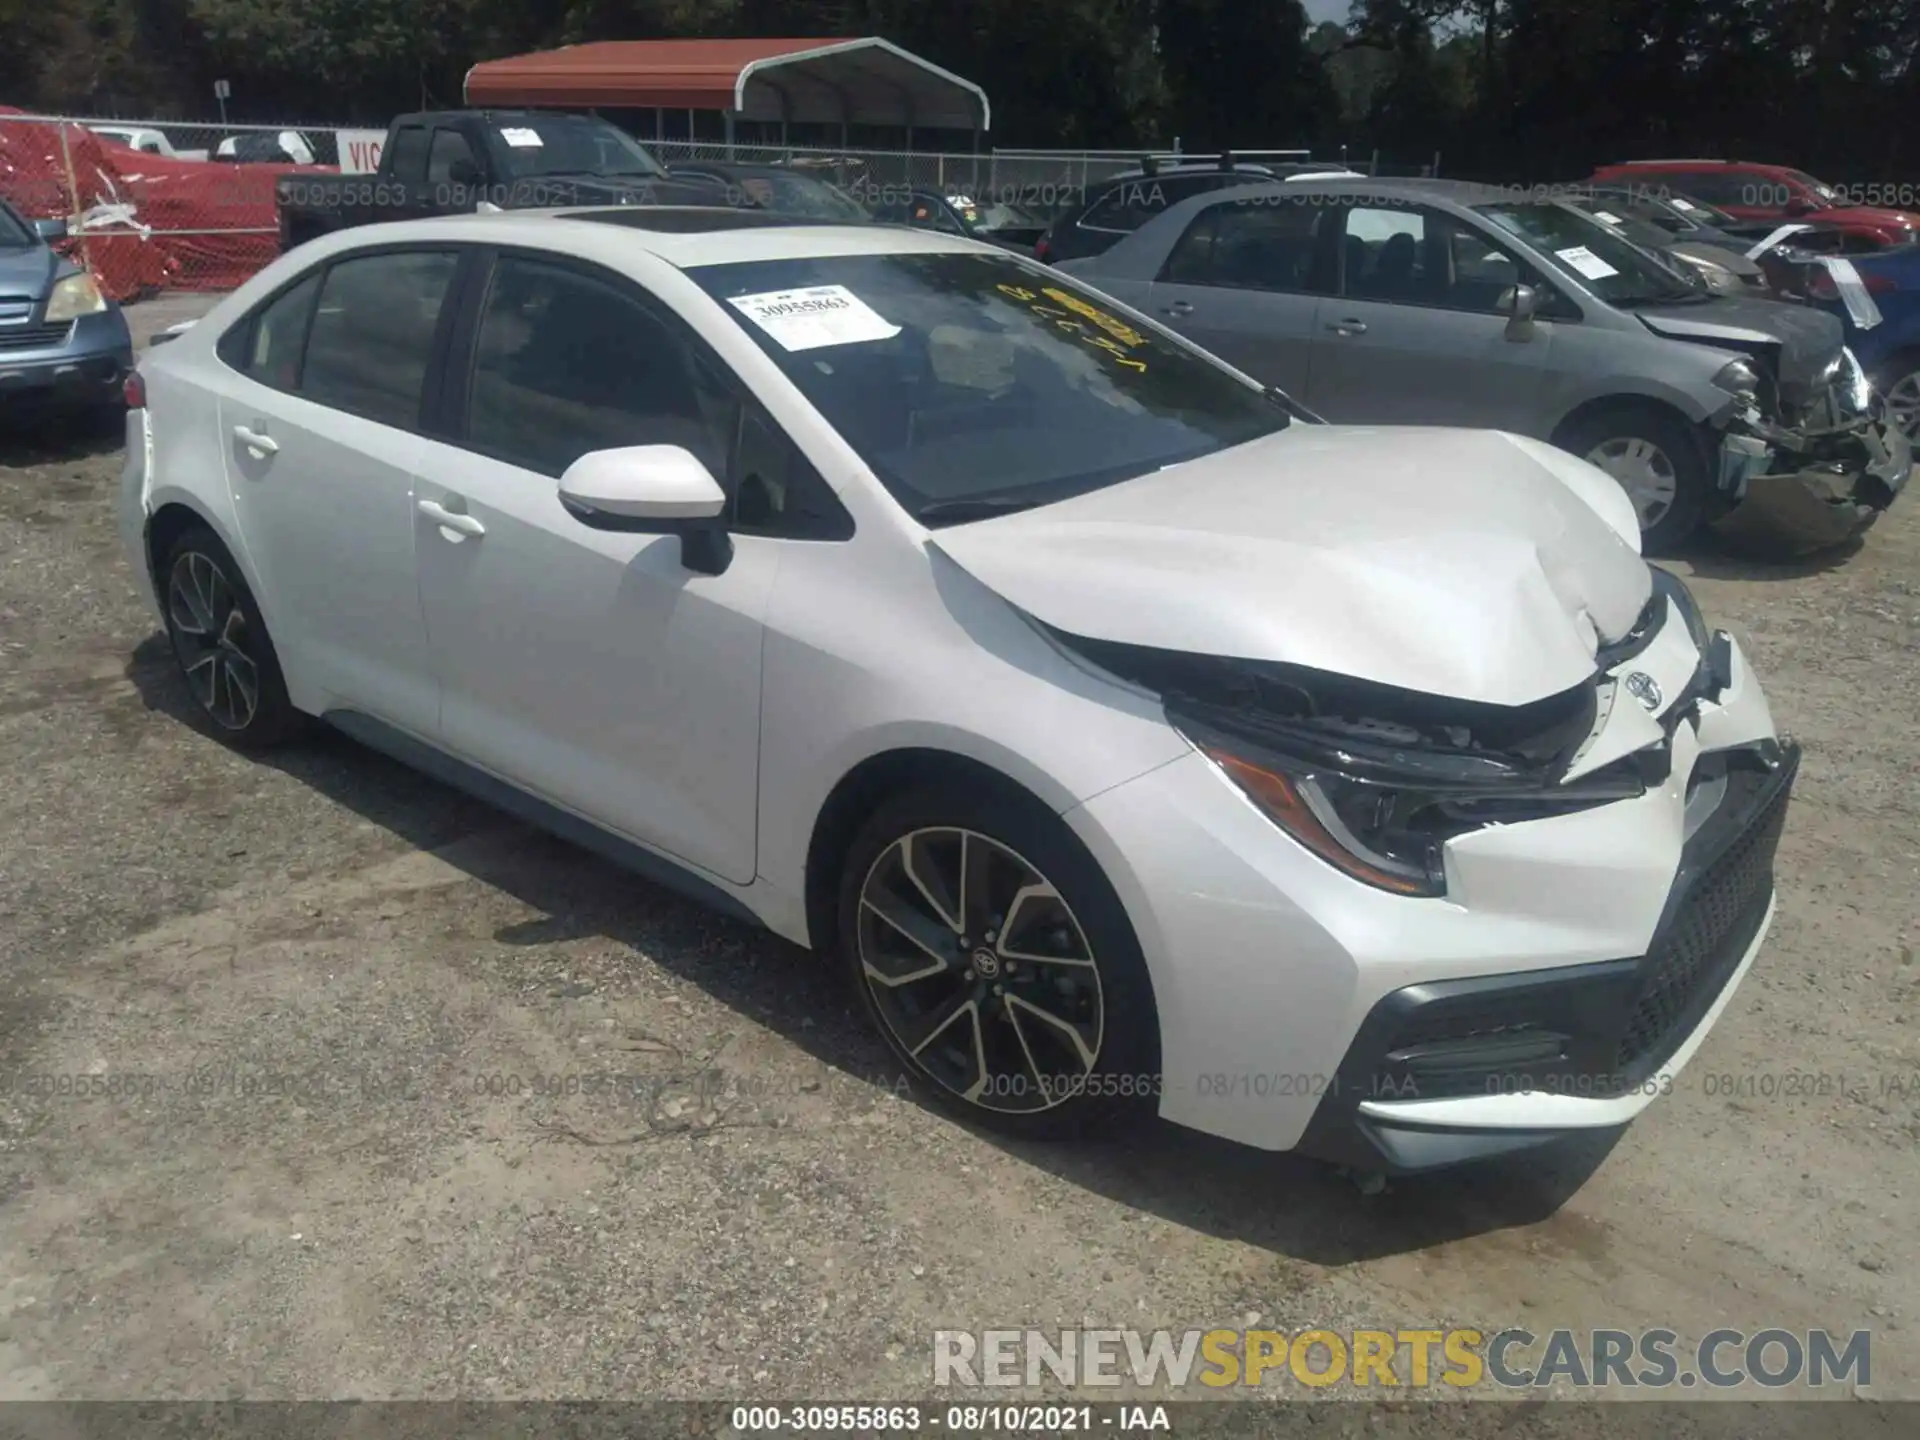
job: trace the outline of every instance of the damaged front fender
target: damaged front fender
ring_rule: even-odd
[[[1820,430],[1792,430],[1772,424],[1751,411],[1735,415],[1721,441],[1719,478],[1728,507],[1708,525],[1715,534],[1744,548],[1788,555],[1805,554],[1839,545],[1865,532],[1891,504],[1907,482],[1914,464],[1909,440],[1899,429],[1876,416],[1863,416],[1851,423]]]

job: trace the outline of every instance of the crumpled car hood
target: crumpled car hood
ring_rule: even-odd
[[[1296,425],[1271,437],[1069,500],[933,532],[929,543],[1008,601],[1054,629],[1091,639],[1239,659],[1280,662],[1467,701],[1520,706],[1575,687],[1593,676],[1597,646],[1629,632],[1652,593],[1633,508],[1617,485],[1595,467],[1537,441],[1494,431]]]
[[[1812,306],[1788,305],[1769,299],[1721,296],[1707,304],[1638,307],[1633,311],[1649,329],[1668,337],[1707,343],[1724,342],[1735,348],[1763,345],[1779,347],[1779,380],[1783,388],[1801,392],[1812,386],[1827,365],[1840,354],[1845,332],[1841,320]]]

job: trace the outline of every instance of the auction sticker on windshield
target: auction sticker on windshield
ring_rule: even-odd
[[[1595,281],[1619,275],[1618,270],[1583,246],[1576,246],[1555,251],[1556,257],[1584,277]]]
[[[1603,210],[1597,210],[1592,212],[1596,218],[1610,225],[1617,226],[1623,223],[1619,217]]]
[[[543,143],[538,133],[530,128],[518,127],[505,127],[500,130],[501,137],[508,145],[518,148],[542,148]]]
[[[829,285],[729,298],[729,302],[787,351],[796,352],[838,345],[889,339],[901,333],[901,327],[890,323],[842,285]]]

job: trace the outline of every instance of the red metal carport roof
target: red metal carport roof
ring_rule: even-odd
[[[991,119],[988,100],[982,88],[876,36],[856,39],[734,39],[595,42],[479,63],[469,71],[463,88],[468,105],[698,109],[727,112],[744,119],[987,130]]]

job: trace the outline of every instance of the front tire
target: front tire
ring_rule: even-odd
[[[1153,1113],[1160,1087],[1158,1021],[1144,959],[1121,904],[1095,861],[1063,822],[1037,802],[1002,792],[943,784],[905,793],[883,804],[858,834],[847,856],[839,892],[839,944],[863,1009],[918,1089],[954,1113],[996,1131],[1024,1138],[1080,1138],[1113,1131]]]
[[[1705,516],[1711,485],[1708,450],[1697,431],[1678,416],[1646,405],[1622,404],[1575,421],[1556,439],[1560,447],[1591,462],[1614,478],[1633,503],[1640,522],[1643,550],[1650,555],[1670,553],[1693,537]]]
[[[1884,363],[1875,377],[1876,387],[1882,395],[1888,420],[1904,432],[1911,442],[1920,446],[1920,351],[1907,351]]]
[[[168,637],[183,678],[200,714],[221,738],[243,748],[265,748],[294,740],[307,729],[307,720],[290,702],[279,663],[264,621],[232,555],[209,528],[193,524],[171,543],[161,566],[161,599]]]

